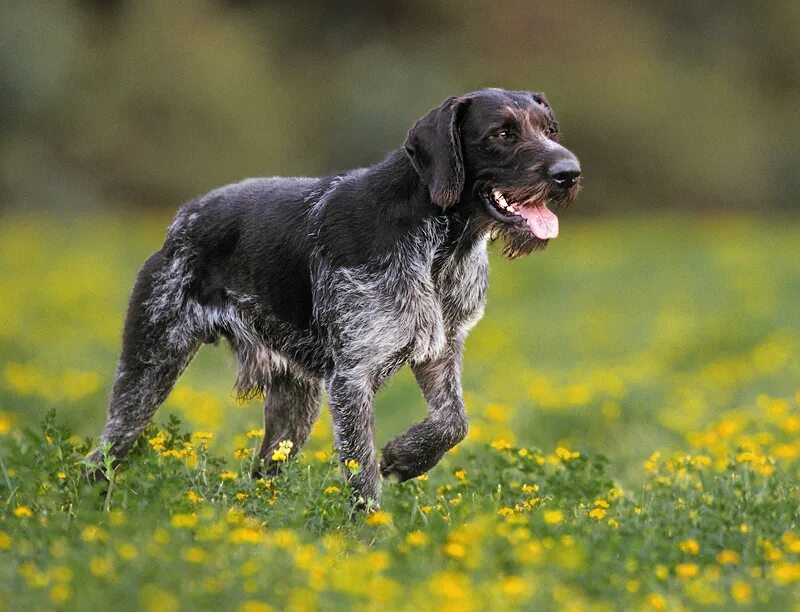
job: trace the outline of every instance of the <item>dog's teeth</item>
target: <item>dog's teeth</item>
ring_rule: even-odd
[[[501,206],[505,207],[509,205],[508,204],[505,198],[502,194],[500,194],[497,199]]]

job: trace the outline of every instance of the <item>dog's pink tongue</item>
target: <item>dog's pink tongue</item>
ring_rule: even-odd
[[[538,204],[531,206],[525,206],[518,208],[518,212],[526,221],[530,229],[535,236],[543,240],[557,237],[559,232],[559,222],[557,216],[547,208],[545,204]]]

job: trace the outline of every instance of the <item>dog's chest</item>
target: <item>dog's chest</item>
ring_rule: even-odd
[[[445,327],[451,337],[469,331],[482,316],[488,287],[488,264],[486,239],[479,241],[463,254],[452,254],[445,258],[441,265],[432,271],[433,280]]]
[[[433,358],[441,352],[447,343],[458,337],[463,337],[477,322],[483,313],[488,283],[488,265],[485,241],[480,241],[467,250],[457,254],[450,252],[434,258],[419,273],[408,278],[408,282],[397,287],[395,306],[398,312],[397,325],[406,328],[400,332],[411,332],[409,348],[411,360],[418,361]]]
[[[327,298],[318,302],[318,319],[339,338],[339,349],[367,368],[378,366],[387,360],[406,359],[417,362],[436,358],[452,340],[463,337],[482,315],[487,286],[487,266],[486,241],[479,241],[458,253],[440,251],[432,239],[424,248],[405,248],[386,260],[386,266],[370,269],[345,269],[331,270],[319,279],[318,285],[325,288]]]
[[[477,323],[483,313],[488,283],[488,267],[485,241],[480,241],[464,252],[458,253],[447,252],[433,259],[424,269],[424,273],[406,285],[407,294],[395,303],[412,305],[406,319],[414,333],[411,345],[411,359],[418,360],[435,357],[447,343],[458,337],[463,336]]]

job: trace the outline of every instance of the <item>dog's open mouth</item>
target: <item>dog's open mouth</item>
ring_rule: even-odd
[[[559,232],[559,222],[557,216],[547,208],[546,203],[539,201],[527,201],[520,203],[514,201],[497,189],[486,192],[485,197],[487,207],[492,216],[502,222],[520,225],[525,224],[533,235],[542,240],[546,240],[557,237]]]

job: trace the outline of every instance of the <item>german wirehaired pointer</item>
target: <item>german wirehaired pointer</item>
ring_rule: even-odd
[[[257,178],[222,187],[184,205],[169,228],[164,245],[146,261],[135,282],[125,323],[122,351],[102,437],[118,460],[130,449],[201,344],[227,338],[239,362],[236,390],[242,396],[265,395],[265,435],[260,453],[265,473],[275,469],[270,456],[281,440],[292,440],[295,451],[304,444],[319,413],[323,383],[327,390],[340,461],[356,460],[361,468],[351,478],[355,504],[378,502],[381,476],[407,480],[432,468],[469,430],[459,381],[465,336],[482,315],[487,289],[487,241],[501,236],[509,259],[543,248],[559,232],[558,218],[547,206],[571,203],[579,190],[580,167],[575,156],[558,142],[559,126],[543,94],[488,88],[448,100],[412,125],[404,144],[376,165],[322,178]],[[429,416],[384,446],[380,461],[374,449],[373,400],[378,389],[405,363],[409,363],[429,406]]]

